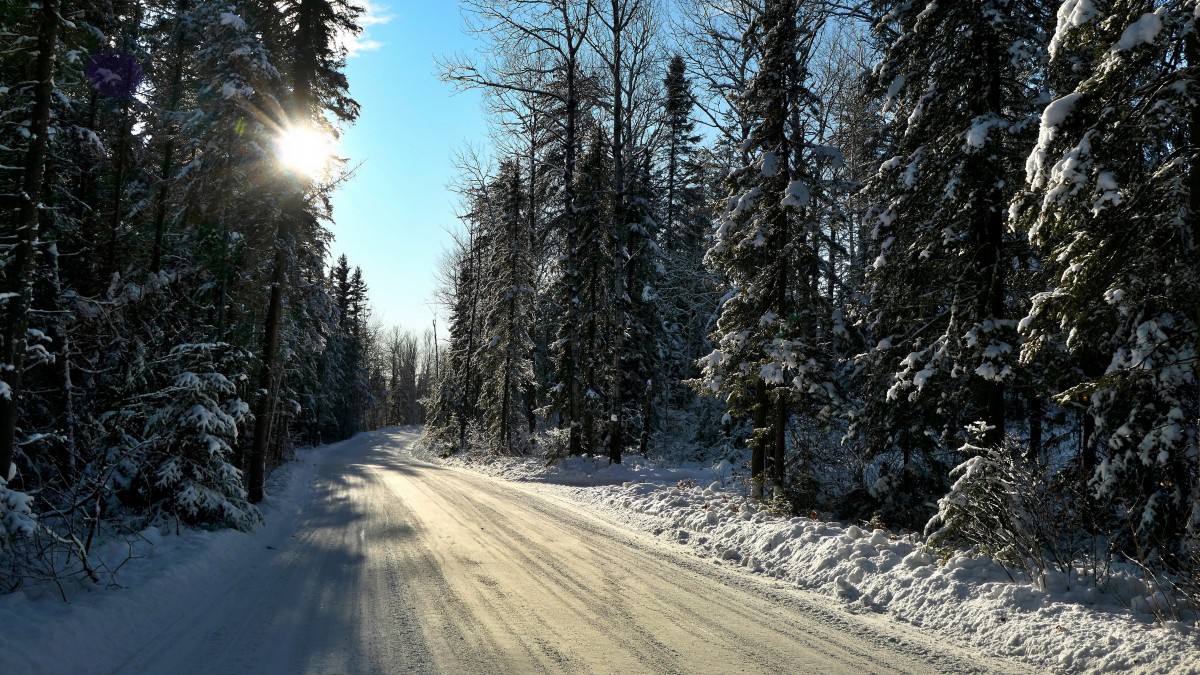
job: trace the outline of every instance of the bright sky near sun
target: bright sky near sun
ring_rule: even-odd
[[[385,0],[369,3],[365,34],[359,37],[347,66],[351,94],[362,106],[359,122],[341,137],[338,152],[350,159],[349,166],[363,162],[354,177],[334,194],[333,257],[345,253],[350,264],[362,267],[375,319],[383,324],[422,331],[431,326],[435,268],[442,251],[451,242],[447,230],[459,227],[454,214],[455,196],[445,187],[454,174],[452,154],[466,143],[482,144],[487,135],[477,92],[457,93],[437,80],[434,57],[475,49],[476,42],[463,33],[459,4],[454,0]],[[446,315],[439,310],[439,336],[445,338]]]

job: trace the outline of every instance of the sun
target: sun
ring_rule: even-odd
[[[328,173],[333,162],[336,143],[333,137],[310,128],[302,127],[294,127],[286,130],[276,139],[277,156],[282,165],[293,172],[314,180],[322,178]]]

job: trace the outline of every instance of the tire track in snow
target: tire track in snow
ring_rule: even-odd
[[[569,627],[582,621],[599,636],[608,664],[592,662],[590,668],[614,673],[616,663],[631,663],[645,672],[915,672],[989,672],[970,655],[934,647],[910,634],[898,638],[865,621],[801,600],[802,594],[775,588],[756,579],[750,583],[692,558],[664,552],[661,544],[627,532],[505,482],[412,459],[401,451],[416,435],[403,433],[391,435],[396,447],[388,461],[403,468],[397,491],[414,500],[414,509],[433,529],[458,528],[469,531],[470,545],[451,539],[437,555],[448,568],[460,567],[482,550],[503,573],[487,575],[488,583],[465,571],[458,591],[485,613],[499,614],[517,608],[529,618],[494,617],[485,624]],[[509,603],[503,589],[527,588],[542,601],[531,608]],[[534,670],[556,670],[554,663],[524,664]],[[581,640],[578,629],[563,631]]]
[[[500,673],[504,672],[683,673],[767,672],[805,673],[988,672],[969,655],[905,630],[840,612],[806,594],[728,570],[602,520],[566,502],[509,483],[416,460],[405,452],[414,431],[369,432],[318,452],[310,497],[291,522],[263,542],[275,548],[246,557],[236,569],[215,570],[197,583],[212,584],[205,602],[181,609],[177,620],[152,632],[117,672],[234,673]]]

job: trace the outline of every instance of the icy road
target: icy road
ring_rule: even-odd
[[[288,524],[271,528],[233,574],[214,574],[200,600],[141,637],[117,673],[510,673],[555,672],[636,673],[846,673],[1015,672],[1017,667],[988,662],[877,618],[845,614],[822,597],[806,595],[684,553],[608,523],[567,502],[510,483],[419,461],[405,452],[416,433],[396,430],[367,434],[306,456],[314,465],[298,498],[271,516]]]

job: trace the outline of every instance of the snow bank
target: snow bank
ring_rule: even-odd
[[[430,459],[448,465],[466,468],[488,475],[513,481],[543,483],[579,487],[614,486],[633,481],[653,481],[661,483],[674,483],[680,481],[694,481],[730,483],[733,479],[733,465],[728,462],[721,462],[712,466],[696,463],[670,465],[638,457],[625,457],[622,464],[611,464],[607,458],[598,456],[589,458],[584,456],[568,457],[548,467],[541,458],[468,455],[454,455],[444,459],[422,454],[423,459]]]
[[[638,459],[611,466],[601,459],[571,458],[547,468],[537,459],[492,458],[483,461],[457,458],[449,462],[512,480],[570,486],[554,491],[612,520],[692,548],[699,555],[842,600],[849,612],[880,614],[1000,658],[1014,658],[1054,672],[1200,673],[1200,637],[1193,622],[1157,624],[1149,610],[1162,599],[1161,593],[1132,569],[1116,570],[1106,592],[1098,589],[1081,575],[1050,574],[1044,588],[1013,577],[991,559],[959,552],[942,559],[926,550],[920,537],[800,517],[786,518],[764,511],[746,496],[727,461],[711,468],[694,464],[669,467]]]
[[[219,579],[255,565],[261,556],[273,554],[264,544],[294,525],[289,516],[298,512],[311,496],[314,482],[314,457],[336,445],[297,452],[297,458],[274,472],[266,484],[267,498],[260,506],[267,523],[248,533],[230,529],[211,531],[187,529],[163,531],[151,527],[135,537],[114,539],[94,548],[92,556],[104,585],[76,581],[30,584],[0,598],[0,673],[109,673],[143,645],[144,640],[181,619],[188,608],[209,603],[209,595]]]
[[[1054,574],[1044,588],[1013,581],[1003,567],[986,557],[974,557],[961,552],[941,561],[925,550],[919,538],[802,518],[782,518],[757,510],[753,503],[715,485],[704,488],[633,483],[609,491],[597,501],[601,507],[629,509],[661,519],[662,536],[690,545],[704,553],[742,566],[749,570],[841,598],[854,610],[878,612],[983,649],[996,656],[1015,657],[1057,671],[1200,672],[1200,648],[1194,627],[1176,622],[1159,627],[1150,616],[1136,616],[1127,606],[1147,610],[1155,604],[1158,591],[1127,570],[1114,574],[1115,593],[1103,593],[1082,580]]]

